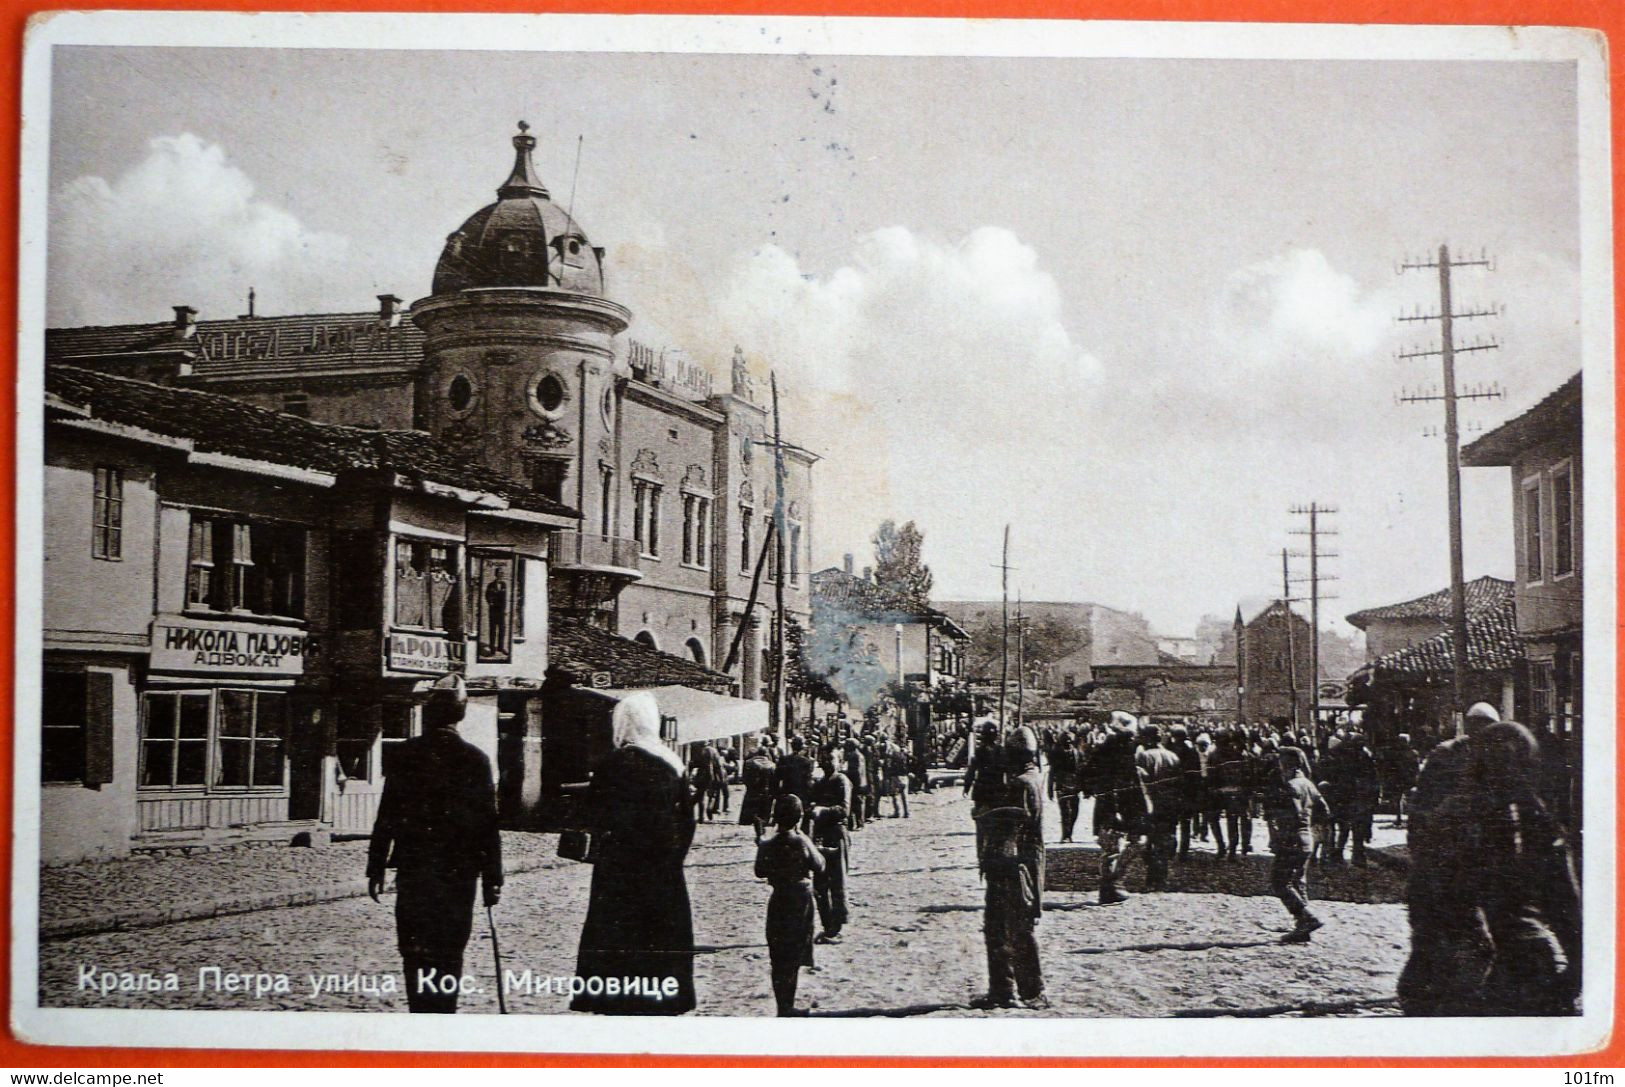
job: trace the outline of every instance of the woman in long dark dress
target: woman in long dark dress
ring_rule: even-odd
[[[572,998],[571,1009],[602,1014],[643,1015],[679,1015],[695,1008],[692,916],[683,865],[696,828],[682,762],[659,740],[659,710],[653,696],[642,692],[620,702],[612,718],[613,751],[593,769],[589,805],[596,842],[596,857],[588,909],[579,947],[576,973],[585,987]]]

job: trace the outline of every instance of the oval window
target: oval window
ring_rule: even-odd
[[[452,409],[459,412],[466,411],[473,400],[474,391],[472,382],[468,376],[463,374],[458,374],[450,382],[447,389],[447,399]]]
[[[545,413],[555,413],[563,403],[565,391],[563,383],[556,374],[548,373],[541,377],[535,388],[535,400]]]
[[[606,426],[613,426],[614,400],[614,393],[613,386],[607,386],[604,391],[601,400],[601,415]]]
[[[572,239],[569,243],[568,249],[571,255],[578,255],[582,246],[579,241]]]

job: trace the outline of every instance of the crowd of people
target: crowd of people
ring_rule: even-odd
[[[1100,850],[1098,901],[1110,907],[1128,900],[1122,877],[1142,851],[1148,892],[1166,892],[1194,841],[1208,840],[1228,863],[1255,851],[1255,823],[1267,824],[1271,887],[1295,921],[1281,942],[1305,944],[1325,922],[1311,910],[1307,874],[1312,864],[1364,866],[1378,805],[1410,818],[1407,899],[1413,946],[1397,992],[1405,1012],[1418,1015],[1571,1014],[1581,993],[1579,889],[1566,832],[1541,799],[1539,746],[1531,732],[1481,703],[1467,711],[1464,736],[1438,744],[1424,759],[1403,739],[1375,756],[1358,729],[1334,728],[1316,739],[1281,720],[1262,725],[1162,726],[1116,711],[1102,722],[1041,729],[982,721],[956,745],[968,748],[962,777],[975,825],[976,857],[986,896],[984,922],[989,984],[976,1008],[1048,1008],[1035,929],[1042,915],[1045,874],[1043,807],[1047,797],[1059,807],[1061,842],[1074,842],[1084,799],[1093,799],[1092,829]],[[838,944],[850,920],[847,891],[852,836],[880,817],[887,798],[894,818],[908,818],[908,792],[931,786],[915,746],[874,720],[857,729],[843,722],[783,738],[757,737],[735,770],[715,744],[696,745],[686,763],[660,739],[660,714],[651,694],[622,699],[612,717],[613,748],[592,773],[579,843],[561,835],[560,853],[594,865],[577,960],[573,1010],[619,1014],[681,1014],[695,1007],[693,928],[684,865],[698,823],[727,813],[731,778],[744,782],[736,822],[752,828],[757,850],[753,872],[770,885],[765,924],[774,997],[780,1016],[805,1015],[795,1002],[799,978],[819,944]],[[423,736],[407,742],[386,784],[369,854],[368,889],[377,899],[389,867],[397,869],[397,928],[412,1011],[455,1011],[456,993],[414,979],[460,975],[477,886],[488,908],[501,898],[502,868],[489,760],[455,734],[467,694],[456,680],[429,692]],[[659,985],[620,986],[627,978],[658,979]]]

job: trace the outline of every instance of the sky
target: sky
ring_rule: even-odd
[[[1580,367],[1576,69],[1566,62],[1288,61],[505,53],[57,47],[53,59],[48,314],[52,326],[168,319],[171,304],[192,304],[205,319],[241,313],[251,285],[261,314],[372,309],[377,293],[423,298],[445,236],[493,197],[511,164],[515,122],[531,123],[541,178],[606,254],[608,294],[635,312],[632,336],[710,365],[724,387],[734,345],[784,389],[786,435],[818,452],[813,566],[871,562],[869,537],[883,518],[919,524],[940,599],[997,598],[1001,529],[1012,525],[1012,591],[1037,600],[1090,600],[1144,613],[1160,633],[1190,634],[1198,618],[1280,590],[1280,549],[1302,545],[1294,504],[1336,506],[1324,617],[1431,592],[1448,584],[1444,453],[1440,405],[1397,405],[1396,393],[1440,385],[1437,359],[1395,360],[1396,349],[1436,342],[1436,325],[1397,323],[1399,313],[1437,307],[1436,273],[1395,273],[1396,262],[1451,246],[1495,257],[1495,268],[1456,273],[1457,306],[1505,306],[1502,315],[1458,325],[1458,340],[1493,336],[1501,349],[1460,356],[1460,383],[1500,383],[1506,399],[1463,406],[1467,439],[1528,408]],[[1512,576],[1511,488],[1505,468],[1463,470],[1466,576]]]

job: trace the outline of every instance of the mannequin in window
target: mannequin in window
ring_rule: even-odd
[[[504,652],[507,648],[508,590],[503,566],[493,565],[490,579],[484,590],[487,620],[489,648],[497,652]]]

